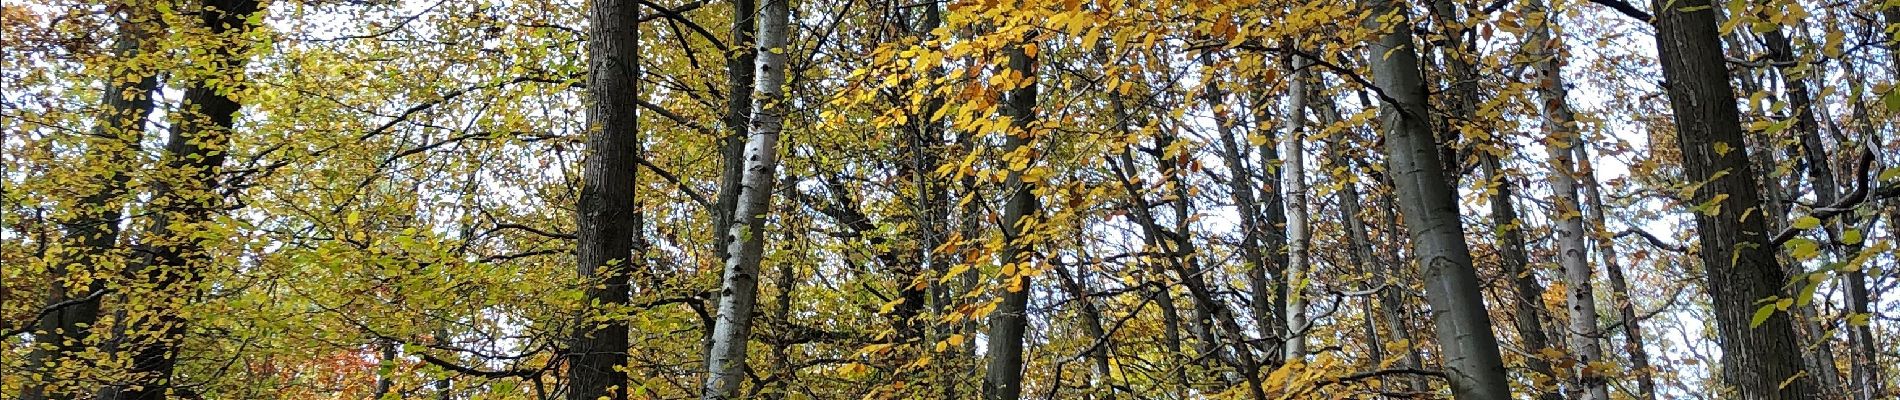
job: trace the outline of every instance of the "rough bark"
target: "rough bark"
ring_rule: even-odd
[[[1795,378],[1802,368],[1800,351],[1794,340],[1794,331],[1789,313],[1775,312],[1756,326],[1750,322],[1758,300],[1781,295],[1787,278],[1775,257],[1775,247],[1768,242],[1763,217],[1744,218],[1745,214],[1759,212],[1758,184],[1745,146],[1734,94],[1729,81],[1712,9],[1671,7],[1661,0],[1655,2],[1658,50],[1688,181],[1703,184],[1694,194],[1691,204],[1717,206],[1695,214],[1701,247],[1699,252],[1709,284],[1705,286],[1713,305],[1722,355],[1722,380],[1737,391],[1736,398],[1761,399],[1804,399],[1816,392],[1811,379]],[[1716,151],[1719,143],[1727,151]]]
[[[1401,4],[1390,0],[1375,0],[1370,3],[1375,18],[1367,18],[1368,27],[1384,34],[1368,48],[1375,87],[1389,99],[1381,108],[1382,126],[1386,128],[1387,170],[1391,171],[1414,248],[1414,258],[1424,271],[1427,297],[1431,304],[1446,373],[1456,399],[1510,399],[1509,388],[1484,302],[1460,221],[1456,198],[1440,161],[1433,132],[1427,119],[1428,107],[1417,51],[1413,45],[1411,25]]]
[[[1023,171],[1012,169],[1006,173],[1005,186],[1010,195],[1003,206],[1002,230],[1005,240],[1002,259],[1015,267],[1006,267],[997,294],[999,305],[990,315],[987,348],[987,365],[982,387],[983,400],[1017,400],[1022,396],[1023,340],[1027,325],[1026,308],[1031,291],[1030,271],[1033,267],[1034,253],[1022,235],[1034,226],[1041,207],[1030,183],[1023,181]],[[1021,83],[1021,87],[1009,91],[1004,106],[1005,115],[1011,118],[1011,128],[1003,150],[1005,154],[1014,153],[1032,145],[1034,133],[1030,131],[1036,118],[1035,108],[1038,94],[1035,60],[1018,45],[1008,50],[1007,68],[1030,81]]]
[[[217,240],[198,233],[213,226],[216,213],[225,210],[220,174],[230,146],[233,125],[241,105],[231,94],[242,79],[248,56],[235,45],[223,44],[204,50],[219,62],[202,68],[231,80],[221,82],[203,81],[188,82],[181,106],[175,115],[148,207],[155,211],[144,236],[150,261],[132,272],[132,279],[138,280],[136,291],[127,295],[127,301],[148,302],[154,306],[127,315],[125,337],[117,339],[131,354],[129,373],[130,382],[106,386],[99,395],[104,400],[162,400],[169,396],[180,347],[185,339],[187,320],[177,311],[194,294],[204,272],[213,262],[206,248]],[[240,37],[250,31],[249,17],[262,11],[258,0],[208,0],[203,3],[196,28],[218,37]]]
[[[757,36],[755,81],[749,130],[744,147],[744,169],[732,226],[726,233],[729,246],[723,276],[703,398],[707,400],[734,399],[746,371],[746,356],[757,300],[757,289],[763,253],[765,215],[769,207],[778,162],[777,143],[783,127],[787,104],[785,94],[789,24],[789,0],[766,0],[760,9]]]
[[[1828,205],[1837,203],[1841,196],[1838,182],[1820,131],[1812,96],[1807,86],[1807,73],[1798,68],[1799,59],[1788,35],[1779,28],[1761,33],[1769,58],[1775,62],[1784,82],[1784,90],[1795,119],[1792,127],[1799,138],[1799,155],[1806,165],[1807,173],[1817,204]],[[1870,325],[1848,326],[1851,357],[1850,372],[1854,399],[1869,400],[1875,397],[1874,386],[1879,382],[1878,371],[1871,361],[1875,356],[1873,336]],[[1868,296],[1866,272],[1862,268],[1847,272],[1846,293],[1846,313],[1862,314],[1871,312]],[[1825,247],[1835,251],[1840,258],[1851,258],[1860,251],[1860,244],[1838,245],[1845,230],[1859,224],[1855,213],[1847,213],[1825,225],[1830,245]]]
[[[577,264],[579,276],[588,283],[583,293],[585,304],[608,309],[629,303],[631,275],[644,264],[634,253],[638,209],[636,173],[641,146],[637,115],[639,58],[637,17],[640,5],[632,0],[598,0],[590,3],[588,43],[589,63],[587,94],[589,102],[587,144],[577,209]],[[627,363],[629,325],[620,318],[594,322],[595,314],[589,311],[576,326],[570,345],[567,398],[571,400],[626,399],[630,381],[622,367]]]
[[[99,320],[102,298],[107,289],[106,280],[98,278],[78,280],[74,276],[110,276],[114,271],[100,269],[123,264],[124,255],[117,251],[124,208],[128,200],[129,168],[135,163],[147,120],[154,107],[152,95],[156,87],[156,74],[130,67],[113,68],[102,96],[103,107],[97,124],[84,140],[85,152],[78,166],[85,174],[74,187],[84,195],[74,201],[58,223],[63,235],[59,240],[59,251],[51,254],[51,284],[47,287],[45,303],[50,306],[72,301],[78,302],[49,313],[39,319],[23,372],[32,377],[19,395],[26,400],[78,398],[77,387],[62,387],[75,382],[62,378],[61,365],[80,361],[66,358],[83,350],[92,334],[91,326]],[[142,31],[134,11],[127,11],[121,21],[121,29],[112,47],[115,60],[137,59],[143,51]]]

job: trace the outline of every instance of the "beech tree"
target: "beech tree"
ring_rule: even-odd
[[[1893,293],[1900,186],[1895,7],[1867,2],[1760,0],[1693,6],[1623,2],[962,0],[905,3],[826,0],[382,0],[378,1],[15,0],[0,8],[0,263],[0,398],[736,399],[1827,398],[1880,399],[1895,394]]]

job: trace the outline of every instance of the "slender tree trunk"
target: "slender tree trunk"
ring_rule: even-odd
[[[777,143],[783,127],[787,104],[785,94],[789,24],[789,0],[766,0],[759,12],[757,63],[752,104],[752,116],[744,150],[744,169],[733,223],[725,238],[730,244],[724,270],[707,379],[703,398],[707,400],[735,399],[746,372],[746,355],[757,299],[757,288],[763,254],[765,215],[769,208],[778,162]]]
[[[1553,36],[1554,14],[1541,1],[1532,0],[1528,8],[1543,12],[1546,17],[1533,30],[1528,41],[1528,51],[1535,59],[1533,66],[1539,76],[1538,89],[1547,137],[1544,144],[1549,154],[1552,170],[1549,175],[1555,204],[1553,217],[1559,263],[1565,272],[1566,304],[1568,311],[1568,333],[1572,354],[1578,364],[1577,379],[1578,388],[1589,400],[1609,400],[1608,378],[1592,365],[1603,361],[1594,292],[1593,269],[1589,261],[1583,221],[1582,203],[1579,199],[1573,148],[1583,145],[1575,126],[1575,119],[1567,103],[1567,95],[1560,69],[1564,55],[1561,40]]]
[[[1586,206],[1584,210],[1585,218],[1591,223],[1590,227],[1610,285],[1614,304],[1622,323],[1622,329],[1625,336],[1624,350],[1628,352],[1630,360],[1629,372],[1638,385],[1634,397],[1643,400],[1653,399],[1656,392],[1643,333],[1628,286],[1615,245],[1614,237],[1609,231],[1607,223],[1607,209],[1604,205],[1587,146],[1575,147],[1578,163],[1578,173],[1582,180],[1581,187]]]
[[[1261,245],[1267,250],[1265,267],[1250,272],[1249,277],[1250,290],[1254,292],[1253,307],[1257,319],[1261,320],[1268,337],[1287,338],[1288,327],[1284,326],[1284,312],[1288,288],[1284,273],[1289,260],[1287,249],[1287,238],[1283,229],[1287,221],[1282,190],[1283,184],[1279,170],[1281,162],[1277,146],[1277,129],[1266,124],[1271,118],[1271,97],[1262,91],[1250,95],[1255,112],[1256,133],[1264,136],[1264,142],[1257,147],[1261,158],[1257,165],[1260,171],[1248,174],[1260,174],[1261,187],[1258,191],[1263,219],[1260,224]],[[1263,87],[1265,83],[1256,83],[1255,87]]]
[[[1075,301],[1079,302],[1080,324],[1092,347],[1087,350],[1094,376],[1092,380],[1095,385],[1106,385],[1106,393],[1102,399],[1111,400],[1116,397],[1116,386],[1112,379],[1112,367],[1110,358],[1112,353],[1113,343],[1110,333],[1106,331],[1102,324],[1102,314],[1093,300],[1089,298],[1089,291],[1085,283],[1075,277],[1073,273],[1062,267],[1056,267],[1056,271],[1062,280],[1063,287]]]
[[[1412,236],[1415,259],[1424,271],[1427,296],[1431,303],[1444,365],[1455,397],[1462,400],[1511,398],[1503,367],[1459,217],[1457,201],[1439,159],[1435,139],[1427,117],[1429,109],[1417,54],[1411,35],[1412,29],[1401,4],[1391,0],[1372,0],[1373,17],[1366,20],[1367,27],[1384,34],[1369,50],[1375,85],[1388,98],[1381,110],[1382,126],[1386,127],[1387,169],[1392,172],[1407,225]]]
[[[1487,154],[1481,155],[1481,168],[1496,187],[1489,191],[1490,217],[1494,231],[1498,236],[1500,256],[1504,273],[1509,274],[1516,298],[1511,302],[1515,316],[1513,325],[1525,349],[1532,354],[1526,360],[1527,368],[1546,379],[1557,379],[1549,362],[1538,351],[1553,347],[1542,323],[1545,311],[1542,305],[1545,289],[1529,266],[1527,246],[1521,221],[1512,198],[1515,185],[1502,172],[1497,157]],[[1539,389],[1540,398],[1546,400],[1562,400],[1561,392]]]
[[[591,3],[588,40],[589,64],[589,131],[577,216],[577,261],[580,277],[586,280],[585,303],[608,309],[629,303],[631,275],[645,266],[634,252],[638,213],[636,173],[642,145],[637,116],[639,71],[638,22],[639,4],[631,0],[598,0]],[[626,371],[629,327],[624,320],[593,321],[596,310],[589,310],[577,324],[572,342],[566,393],[569,400],[626,399],[630,381]]]
[[[150,288],[128,296],[128,301],[146,301],[154,306],[128,314],[125,342],[132,353],[128,384],[107,386],[99,397],[112,400],[163,400],[173,390],[172,379],[188,321],[177,309],[194,296],[203,271],[213,266],[207,247],[219,240],[199,233],[213,228],[215,214],[224,210],[220,171],[228,155],[234,123],[241,106],[232,96],[237,83],[197,81],[188,85],[163,154],[163,167],[155,181],[150,208],[156,211],[145,234],[151,261],[132,274]],[[262,9],[258,0],[206,0],[199,14],[199,28],[217,37],[235,37],[247,34],[253,26],[248,19]],[[241,82],[248,55],[232,44],[212,46],[204,51],[221,60],[216,65],[207,66],[213,73]],[[236,43],[249,43],[244,40],[231,40]]]
[[[1003,208],[1002,231],[1006,240],[1002,257],[1006,265],[998,295],[1000,304],[990,315],[987,349],[988,362],[982,388],[982,397],[987,400],[1016,400],[1021,397],[1024,362],[1023,338],[1027,327],[1026,308],[1031,291],[1030,275],[1036,261],[1024,233],[1033,231],[1041,205],[1032,190],[1032,184],[1023,180],[1023,171],[1012,168],[1006,174],[1005,187],[1011,192]],[[1035,109],[1038,94],[1035,61],[1019,44],[1008,49],[1007,68],[1028,81],[1018,83],[1019,87],[1008,92],[1004,109],[1005,115],[1011,118],[1011,124],[1003,153],[1026,157],[1028,154],[1017,154],[1032,145],[1034,136],[1033,125],[1037,116]]]
[[[1755,324],[1751,320],[1761,299],[1784,295],[1781,285],[1788,281],[1775,256],[1775,247],[1768,242],[1763,217],[1745,218],[1745,214],[1759,212],[1758,184],[1745,146],[1733,91],[1730,86],[1712,9],[1673,7],[1659,0],[1651,8],[1657,11],[1657,47],[1671,102],[1688,182],[1703,182],[1690,204],[1720,205],[1705,212],[1695,212],[1701,244],[1700,254],[1709,280],[1705,288],[1712,298],[1722,353],[1722,379],[1737,390],[1739,399],[1805,399],[1817,392],[1809,378],[1795,378],[1802,368],[1791,319],[1786,312],[1776,312]]]
[[[63,365],[84,361],[66,359],[83,350],[92,334],[91,327],[100,319],[101,299],[107,289],[106,280],[97,278],[112,275],[111,266],[124,265],[124,254],[117,252],[124,207],[128,200],[129,171],[136,162],[147,120],[154,107],[153,95],[157,80],[155,75],[136,68],[111,68],[115,72],[108,78],[99,122],[84,140],[85,152],[79,166],[85,174],[75,191],[84,193],[57,222],[64,233],[59,241],[58,251],[51,254],[51,284],[47,287],[46,305],[78,301],[40,317],[23,372],[31,377],[19,396],[24,400],[77,399],[79,387],[65,387],[75,382],[62,371]],[[144,31],[132,21],[140,11],[127,11],[123,15],[113,49],[113,59],[123,62],[141,58]],[[69,292],[71,286],[85,287],[83,292]]]
[[[1366,299],[1368,334],[1371,339],[1372,358],[1379,363],[1384,363],[1385,340],[1411,341],[1411,333],[1405,328],[1399,313],[1399,300],[1395,293],[1402,292],[1393,279],[1398,262],[1385,262],[1378,266],[1371,265],[1381,260],[1374,255],[1369,229],[1363,219],[1362,198],[1354,179],[1341,179],[1342,186],[1337,193],[1341,206],[1341,216],[1351,247],[1348,254],[1351,263],[1362,266],[1371,275],[1370,285],[1379,291]],[[1341,169],[1340,176],[1351,176],[1355,172],[1347,153],[1346,144],[1336,138],[1329,140],[1328,147],[1332,164]],[[1316,102],[1320,126],[1328,126],[1340,121],[1337,108],[1332,99],[1322,97]],[[1399,366],[1403,368],[1419,368],[1418,353],[1409,345],[1402,351]],[[1401,381],[1415,391],[1422,391],[1413,377],[1402,377]],[[1378,327],[1381,322],[1387,326],[1383,333]],[[1395,219],[1391,227],[1396,228]]]
[[[1230,112],[1227,107],[1216,107],[1226,102],[1226,95],[1215,82],[1205,84],[1204,95],[1214,115],[1222,160],[1229,174],[1227,184],[1239,214],[1242,233],[1238,251],[1245,266],[1249,286],[1253,293],[1249,310],[1254,320],[1258,321],[1261,337],[1271,337],[1278,334],[1272,330],[1273,324],[1266,322],[1273,320],[1271,297],[1272,287],[1267,278],[1268,263],[1262,250],[1262,237],[1271,226],[1262,226],[1263,217],[1254,190],[1254,171],[1247,165],[1242,144],[1244,139],[1239,138]],[[1212,53],[1202,55],[1202,65],[1213,66]]]
[[[1808,168],[1808,176],[1819,206],[1834,204],[1840,200],[1839,185],[1817,121],[1812,96],[1807,87],[1807,72],[1797,67],[1799,59],[1788,36],[1780,28],[1763,32],[1765,48],[1781,73],[1790,107],[1794,114],[1794,129],[1799,136],[1799,153]],[[1874,354],[1872,333],[1868,325],[1847,327],[1852,355],[1850,368],[1854,399],[1871,400],[1875,395],[1872,390],[1878,379],[1878,373],[1871,362]],[[1866,273],[1862,268],[1847,272],[1846,302],[1848,314],[1870,313],[1866,282]],[[1841,236],[1847,227],[1857,226],[1858,218],[1854,213],[1846,213],[1825,226],[1830,245],[1825,247],[1838,251],[1837,257],[1850,258],[1859,252],[1859,243],[1844,246],[1831,245],[1841,243]]]
[[[752,100],[756,55],[753,41],[756,28],[755,18],[757,5],[755,0],[730,0],[734,15],[730,29],[732,50],[726,60],[727,76],[727,102],[724,116],[726,137],[719,140],[722,158],[720,184],[716,193],[714,214],[715,224],[715,250],[722,263],[729,257],[730,236],[723,234],[729,232],[734,221],[733,214],[738,202],[744,163],[743,145],[749,135],[750,109]]]
[[[1406,282],[1412,279],[1405,266],[1409,264],[1403,257],[1401,252],[1405,242],[1398,216],[1396,185],[1388,176],[1381,182],[1388,188],[1386,196],[1379,196],[1380,208],[1384,210],[1382,223],[1386,234],[1385,259],[1387,265],[1385,283],[1406,288]],[[1385,290],[1378,295],[1382,311],[1382,320],[1394,334],[1394,340],[1405,344],[1400,365],[1410,368],[1421,368],[1424,364],[1419,349],[1423,344],[1418,343],[1405,315],[1404,304],[1401,290]],[[1413,392],[1422,392],[1428,389],[1418,376],[1401,378]]]
[[[1310,240],[1307,230],[1307,199],[1304,163],[1304,134],[1306,99],[1306,83],[1305,60],[1295,56],[1292,63],[1293,72],[1289,78],[1287,108],[1279,152],[1284,158],[1281,170],[1287,198],[1285,205],[1288,262],[1286,268],[1288,291],[1285,316],[1288,333],[1283,352],[1283,359],[1290,363],[1302,359],[1306,351],[1304,332],[1308,327],[1303,291],[1308,267],[1307,245]]]

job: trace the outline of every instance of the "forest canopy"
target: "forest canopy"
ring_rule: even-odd
[[[12,0],[0,6],[0,398],[14,399],[990,399],[1892,399],[1900,391],[1900,0],[1567,1],[1563,0]]]

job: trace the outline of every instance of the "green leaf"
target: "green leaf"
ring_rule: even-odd
[[[1775,304],[1766,304],[1757,309],[1751,318],[1750,327],[1753,328],[1760,326],[1767,319],[1771,316],[1775,310]]]
[[[1803,216],[1794,221],[1793,226],[1798,229],[1813,229],[1819,226],[1821,222],[1818,218],[1811,216]]]

